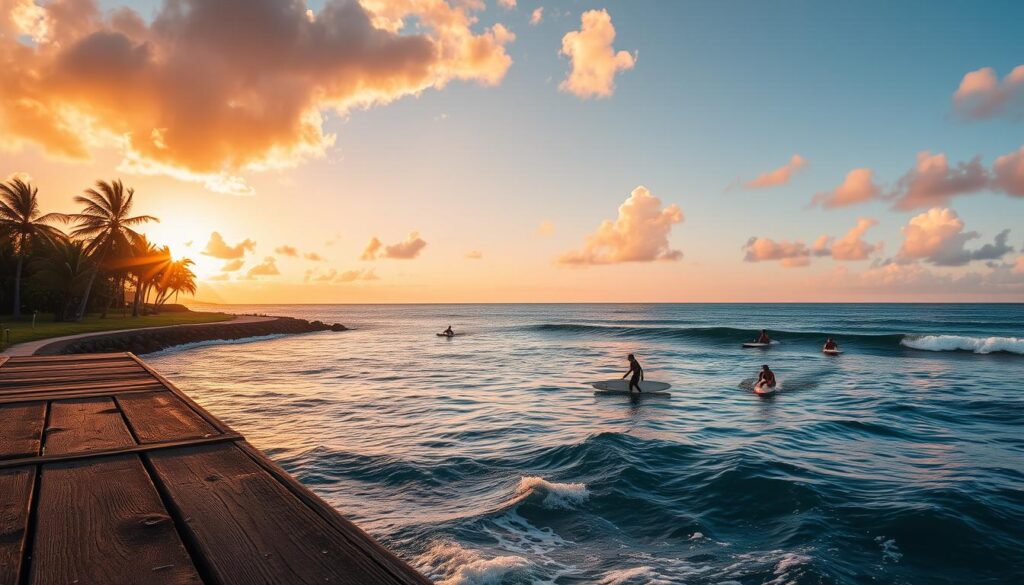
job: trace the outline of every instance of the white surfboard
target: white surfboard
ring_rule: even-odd
[[[748,342],[742,344],[742,348],[766,348],[770,346],[770,343]]]
[[[770,396],[775,394],[779,388],[778,383],[775,387],[761,386],[754,386],[754,393],[760,396]]]
[[[831,355],[835,356],[839,355],[843,353],[841,350],[835,349],[823,349],[822,352],[827,355]]]
[[[590,383],[595,389],[595,395],[630,395],[629,381],[625,379],[616,379]],[[646,380],[640,382],[639,386],[641,390],[640,395],[653,396],[670,396],[670,393],[666,392],[672,385],[666,383]],[[636,396],[635,390],[632,394]]]
[[[445,337],[450,338],[455,336],[457,334],[451,333],[453,334],[440,333],[435,334],[439,337]]]

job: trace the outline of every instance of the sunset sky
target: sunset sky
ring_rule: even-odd
[[[122,179],[136,190],[137,210],[162,219],[143,231],[196,263],[202,301],[247,303],[330,302],[1024,300],[1024,2],[874,2],[418,0],[158,0],[131,2],[72,0],[0,0],[0,178],[26,174],[38,188],[45,211],[73,211],[72,197],[99,180]]]

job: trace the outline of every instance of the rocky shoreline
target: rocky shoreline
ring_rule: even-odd
[[[138,354],[145,354],[183,344],[215,340],[231,340],[268,335],[309,333],[323,331],[344,331],[348,329],[343,325],[286,317],[275,317],[264,321],[240,323],[228,321],[222,323],[187,325],[109,333],[98,333],[92,336],[53,342],[38,349],[34,355],[56,355],[129,351]]]

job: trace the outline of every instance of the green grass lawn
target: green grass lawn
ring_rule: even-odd
[[[234,315],[210,312],[168,312],[160,314],[135,317],[122,317],[118,314],[102,319],[97,315],[90,314],[78,322],[54,322],[52,314],[39,314],[33,329],[31,315],[23,316],[20,321],[13,321],[10,315],[0,315],[0,333],[3,337],[0,341],[0,349],[7,347],[6,329],[10,329],[10,345],[47,338],[95,332],[172,325],[205,323],[229,320]]]

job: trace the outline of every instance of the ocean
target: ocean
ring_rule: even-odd
[[[308,305],[216,306],[223,311],[285,315],[343,323],[354,330],[185,346],[148,355],[150,363],[333,505],[428,576],[442,584],[693,584],[942,583],[1024,583],[1024,305],[965,304],[555,304],[551,305]],[[624,375],[629,352],[637,355],[649,379],[672,383],[671,398],[595,397],[587,383]],[[748,387],[763,363],[772,366],[782,390],[771,398],[757,397]],[[768,350],[740,348],[763,327],[779,342]],[[832,358],[819,352],[826,336],[835,336],[844,354]],[[449,339],[435,336],[450,323],[459,336]]]

